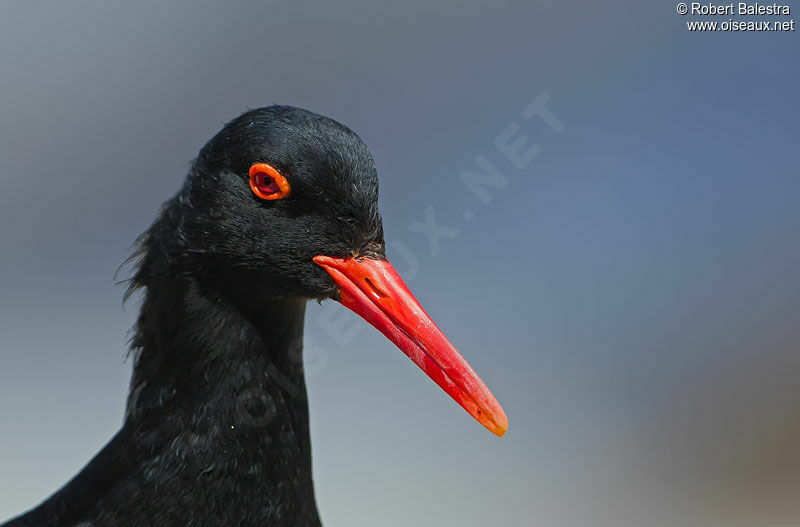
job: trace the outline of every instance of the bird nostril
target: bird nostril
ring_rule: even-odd
[[[378,288],[369,278],[365,277],[365,281],[375,295],[380,298],[384,298],[388,296],[385,292]]]

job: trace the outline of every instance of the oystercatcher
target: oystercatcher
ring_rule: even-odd
[[[273,106],[249,111],[229,123],[201,149],[178,193],[166,202],[155,222],[140,238],[133,257],[137,265],[129,291],[143,290],[143,300],[131,346],[135,359],[124,424],[118,433],[75,478],[36,508],[6,523],[6,527],[35,526],[319,526],[320,522],[314,498],[308,416],[301,351],[305,304],[309,300],[336,299],[381,331],[474,418],[500,437],[506,432],[507,418],[494,397],[414,298],[386,258],[375,165],[369,151],[356,134],[334,120],[295,107]]]

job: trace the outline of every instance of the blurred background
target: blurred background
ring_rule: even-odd
[[[511,419],[508,435],[497,440],[454,404],[383,336],[337,304],[309,305],[307,324],[310,403],[316,486],[320,511],[326,526],[491,525],[676,527],[795,526],[800,515],[800,262],[797,152],[800,81],[798,33],[689,33],[673,2],[411,1],[377,4],[366,0],[310,3],[174,1],[170,2],[4,2],[0,16],[0,452],[0,521],[35,505],[67,481],[110,439],[121,424],[131,364],[125,361],[127,332],[137,313],[136,300],[123,307],[114,273],[164,200],[177,190],[196,151],[227,121],[250,108],[276,103],[297,105],[336,118],[358,132],[374,153],[381,178],[381,202],[391,259],[408,275],[410,287],[496,395]],[[473,192],[459,174],[477,170],[481,155],[502,174],[504,185]],[[494,144],[504,132],[539,148],[516,167]],[[536,100],[545,102],[550,120],[522,114]],[[426,213],[446,234],[431,241],[425,232]]]

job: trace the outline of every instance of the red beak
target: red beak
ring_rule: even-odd
[[[325,256],[317,256],[312,259],[329,273],[340,289],[340,302],[370,323],[388,338],[473,417],[497,436],[505,435],[508,424],[504,411],[486,386],[415,299],[389,261],[366,258],[337,258]]]

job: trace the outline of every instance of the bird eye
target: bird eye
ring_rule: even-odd
[[[274,200],[281,199],[289,195],[291,188],[287,180],[275,168],[268,164],[264,163],[257,163],[252,165],[249,171],[250,186],[254,194],[261,199],[268,200]]]

